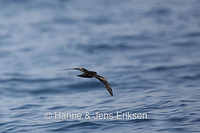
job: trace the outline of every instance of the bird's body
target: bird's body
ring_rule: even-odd
[[[94,77],[101,81],[103,83],[104,83],[106,89],[107,89],[111,96],[113,96],[113,93],[110,85],[108,81],[103,77],[99,75],[97,75],[97,72],[91,71],[86,70],[88,69],[82,68],[71,68],[67,69],[63,69],[66,70],[79,70],[83,72],[83,74],[79,75],[77,75],[77,76],[85,78],[93,78]]]

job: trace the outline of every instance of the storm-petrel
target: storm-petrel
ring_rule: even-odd
[[[103,83],[104,83],[106,89],[107,89],[111,96],[113,96],[113,93],[110,85],[108,81],[103,77],[99,75],[97,75],[97,72],[91,71],[86,70],[88,69],[82,68],[71,68],[67,69],[63,69],[66,70],[79,70],[83,72],[83,74],[79,75],[77,75],[77,76],[85,78],[93,78],[94,77],[101,81]]]

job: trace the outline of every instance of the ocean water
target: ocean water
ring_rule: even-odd
[[[0,0],[0,121],[0,133],[28,133],[81,132],[85,133],[92,132],[132,132],[153,133],[158,132],[165,133],[172,132],[177,133],[200,132],[200,19],[200,0],[168,0],[164,1],[150,0],[129,0],[125,1],[103,0],[87,0],[85,1],[77,0]],[[94,78],[82,78],[75,76],[82,73],[79,71],[59,71],[59,70],[73,67],[83,67],[89,70],[97,71],[98,74],[103,76],[109,81],[114,93],[113,97],[108,93],[103,84]]]

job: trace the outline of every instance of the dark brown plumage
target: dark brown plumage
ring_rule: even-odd
[[[79,70],[83,72],[83,74],[79,75],[77,75],[77,76],[85,78],[93,78],[94,77],[101,81],[105,86],[106,90],[107,89],[111,96],[113,96],[113,93],[110,85],[108,81],[103,77],[99,75],[97,75],[97,73],[93,71],[88,71],[87,69],[83,68],[70,68],[68,69],[63,69],[66,70]]]

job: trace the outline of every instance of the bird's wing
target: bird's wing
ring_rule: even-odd
[[[88,70],[84,68],[69,68],[67,69],[63,69],[66,70],[79,70],[85,73],[86,72],[88,72]]]
[[[106,89],[107,89],[111,96],[113,96],[113,93],[110,85],[108,81],[103,77],[99,75],[95,75],[95,79],[96,78],[102,82],[103,83],[104,83]]]

